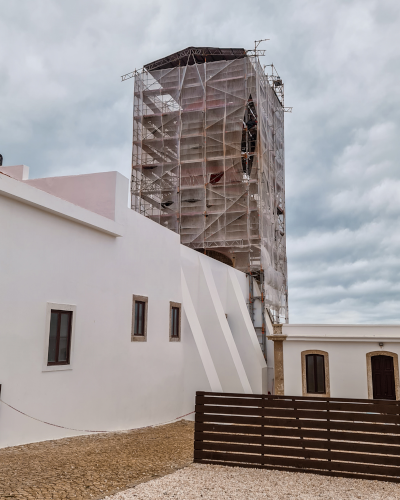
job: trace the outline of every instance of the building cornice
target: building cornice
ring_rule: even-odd
[[[322,328],[320,327],[327,328],[340,328],[344,327],[349,328],[391,328],[395,327],[400,329],[400,324],[339,324],[341,323],[333,324],[287,324],[286,323],[281,325],[284,329],[291,328],[316,328],[314,327]]]
[[[287,341],[294,341],[327,342],[400,342],[400,337],[369,336],[359,336],[355,337],[345,336],[340,337],[338,336],[293,336],[287,335],[283,337],[285,337]],[[275,337],[276,336],[271,336],[267,338]]]
[[[271,335],[267,336],[267,339],[274,341],[283,341],[287,339],[287,335],[273,334],[275,335]]]

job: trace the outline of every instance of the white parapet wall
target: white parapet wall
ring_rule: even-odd
[[[92,193],[85,199],[84,192],[91,184],[89,175],[67,178],[27,181],[27,168],[2,168],[0,175],[0,370],[1,397],[0,410],[0,447],[77,435],[93,430],[115,431],[163,423],[192,412],[196,390],[260,393],[265,388],[266,368],[246,307],[248,292],[246,275],[180,244],[178,235],[127,208],[129,181],[116,172],[92,175],[97,198]],[[49,310],[58,307],[73,310],[74,323],[70,365],[49,367],[46,363],[49,328]],[[147,338],[145,342],[131,342],[133,295],[146,297],[148,310]],[[170,302],[182,305],[180,341],[170,341]],[[53,427],[16,412],[5,403],[39,420],[62,426]]]

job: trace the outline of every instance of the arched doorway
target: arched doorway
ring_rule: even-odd
[[[375,355],[371,357],[372,382],[373,390],[373,399],[377,399],[396,400],[395,378],[394,373],[394,361],[392,356],[382,355]]]

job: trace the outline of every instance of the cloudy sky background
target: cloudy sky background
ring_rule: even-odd
[[[0,152],[4,157],[4,165],[25,164],[30,166],[31,178],[115,170],[130,177],[133,79],[121,84],[120,76],[149,62],[188,46],[252,47],[255,39],[270,38],[263,64],[274,63],[285,83],[286,105],[294,107],[293,114],[286,114],[285,132],[290,323],[400,323],[400,0],[253,0],[249,2],[234,0],[0,0]]]

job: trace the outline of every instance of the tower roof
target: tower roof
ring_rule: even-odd
[[[164,69],[187,65],[200,64],[205,62],[229,60],[244,58],[246,55],[245,49],[241,48],[224,48],[202,47],[188,47],[188,48],[147,64],[143,67],[148,71],[159,69]]]

